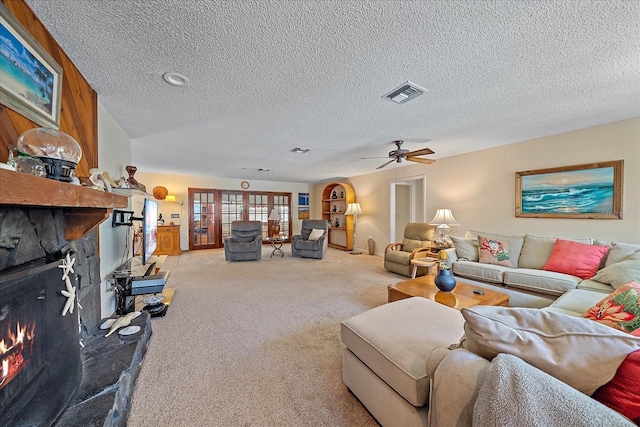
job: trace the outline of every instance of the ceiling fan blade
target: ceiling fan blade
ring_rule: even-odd
[[[391,159],[393,160],[390,160],[382,165],[376,168],[376,169],[380,169],[383,168],[389,164],[396,161],[396,159]]]
[[[427,148],[422,148],[424,149],[421,149],[413,151],[406,153],[406,155],[407,157],[414,156],[426,155],[435,154],[431,149]]]
[[[415,162],[427,164],[431,164],[435,162],[435,160],[433,159],[426,159],[414,157],[407,157],[407,159],[406,160]]]
[[[359,159],[385,159],[390,157],[388,156],[379,156],[375,157],[362,157]]]

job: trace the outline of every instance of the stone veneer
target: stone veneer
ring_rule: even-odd
[[[77,277],[76,289],[81,307],[80,318],[82,328],[81,333],[83,339],[99,326],[101,316],[100,275],[100,262],[98,256],[98,250],[97,231],[93,231],[82,238],[72,241],[67,241],[65,237],[66,227],[64,209],[38,208],[24,208],[2,207],[0,211],[0,271],[32,261],[43,258],[52,261],[63,258],[68,251],[72,251],[76,260],[74,267]]]

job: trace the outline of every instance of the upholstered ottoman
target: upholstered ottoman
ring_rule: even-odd
[[[384,426],[427,426],[429,393],[429,379],[426,373],[426,362],[432,350],[437,347],[446,347],[459,341],[464,332],[464,319],[459,311],[421,297],[415,297],[387,304],[367,311],[342,322],[341,327],[341,341],[346,347],[343,352],[343,381],[375,418]]]

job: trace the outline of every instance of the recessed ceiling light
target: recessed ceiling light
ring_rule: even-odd
[[[421,87],[414,83],[407,81],[398,87],[394,89],[381,97],[397,103],[405,103],[429,90]]]
[[[163,79],[168,83],[174,86],[188,86],[191,84],[190,83],[187,77],[181,74],[177,73],[170,72],[163,75]]]
[[[303,154],[306,153],[310,151],[310,149],[306,148],[305,149],[298,147],[295,148],[289,151],[299,154]]]

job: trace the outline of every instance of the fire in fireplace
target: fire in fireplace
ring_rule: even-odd
[[[35,323],[27,324],[23,326],[18,322],[15,327],[15,329],[11,328],[7,331],[5,337],[0,336],[0,358],[1,362],[0,371],[0,390],[22,371],[22,370],[29,362],[33,353],[35,333]],[[5,316],[9,313],[6,309]]]
[[[67,299],[60,291],[65,289],[65,281],[61,279],[60,261],[47,263],[43,260],[0,272],[0,357],[2,361],[0,392],[0,425],[52,425],[66,407],[78,386],[81,375],[81,363],[77,312],[71,315],[61,316]]]

